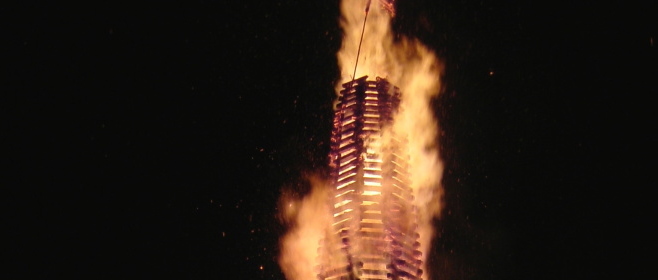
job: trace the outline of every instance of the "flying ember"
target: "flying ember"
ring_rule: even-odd
[[[412,37],[394,40],[389,21],[395,14],[395,1],[342,0],[341,7],[342,47],[337,55],[342,77],[336,88],[338,96],[335,108],[329,158],[330,179],[312,179],[313,191],[300,201],[286,200],[284,214],[293,225],[282,238],[279,262],[284,273],[289,280],[327,279],[428,279],[427,257],[433,234],[433,220],[440,215],[442,190],[440,184],[443,168],[439,155],[438,140],[438,123],[429,102],[439,94],[442,65],[431,51]]]

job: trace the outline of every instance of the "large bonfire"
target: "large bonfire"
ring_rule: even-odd
[[[440,215],[442,189],[440,184],[443,168],[439,155],[438,140],[438,123],[430,106],[431,100],[439,94],[442,65],[432,51],[415,39],[399,36],[395,41],[391,26],[391,19],[395,13],[393,1],[343,0],[341,4],[341,17],[340,22],[343,32],[342,46],[337,55],[342,77],[335,87],[339,96],[345,85],[360,77],[380,77],[399,88],[402,93],[398,110],[393,119],[393,123],[384,130],[378,139],[382,142],[371,147],[388,147],[393,144],[387,142],[391,135],[405,139],[402,149],[408,156],[408,174],[410,179],[408,185],[413,195],[414,217],[417,227],[420,256],[424,279],[428,274],[425,266],[434,230],[432,221]],[[283,205],[283,214],[290,222],[291,227],[281,239],[281,253],[279,262],[284,273],[289,280],[317,279],[319,272],[317,268],[321,265],[318,250],[321,240],[329,238],[333,231],[335,186],[331,182],[316,178],[312,180],[313,190],[309,195],[300,200],[288,199]]]

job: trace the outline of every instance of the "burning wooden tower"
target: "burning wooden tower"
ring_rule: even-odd
[[[318,278],[323,280],[346,279],[421,279],[422,272],[418,239],[416,209],[413,204],[413,198],[407,166],[406,140],[397,138],[391,126],[400,102],[400,90],[385,79],[370,80],[365,76],[344,84],[334,116],[331,144],[330,161],[332,185],[331,209],[333,213],[333,221],[318,249],[319,257]]]

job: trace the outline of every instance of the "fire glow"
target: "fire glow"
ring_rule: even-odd
[[[394,40],[389,21],[395,13],[393,1],[342,0],[341,7],[342,47],[337,55],[342,77],[336,88],[338,94],[330,160],[332,175],[329,180],[312,179],[313,191],[300,201],[284,197],[283,215],[292,226],[282,238],[279,262],[288,280],[331,279],[427,279],[427,258],[433,234],[433,220],[440,215],[442,190],[440,184],[443,168],[439,157],[437,121],[429,102],[439,94],[442,65],[431,51],[415,39],[405,37]]]

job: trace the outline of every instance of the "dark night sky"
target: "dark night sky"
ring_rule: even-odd
[[[262,1],[246,0],[140,4],[115,2],[78,4],[24,3],[3,10],[6,80],[2,86],[2,144],[5,149],[2,186],[6,217],[5,228],[10,279],[84,278],[89,279],[147,278],[152,279],[238,279],[284,279],[276,263],[277,240],[285,231],[275,216],[280,189],[308,190],[300,175],[325,168],[335,82],[338,76],[335,55],[340,46],[338,1]],[[638,280],[647,266],[639,257],[650,253],[647,227],[652,224],[648,180],[655,141],[655,114],[649,114],[658,79],[656,6],[621,3],[569,4],[553,2],[399,0],[394,29],[415,36],[437,51],[446,66],[444,94],[434,103],[441,124],[447,206],[430,264],[445,279],[601,279],[613,276]]]

